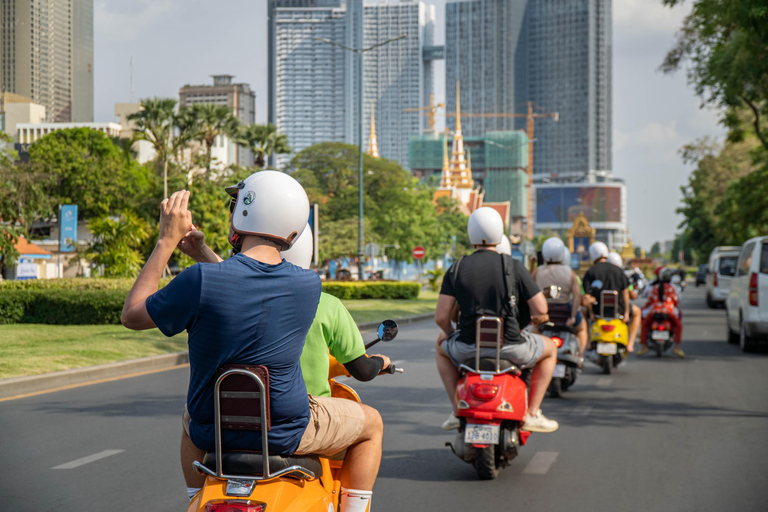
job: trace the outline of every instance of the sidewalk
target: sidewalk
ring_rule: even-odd
[[[189,362],[188,351],[179,352],[89,367],[75,369],[40,375],[13,378],[0,380],[0,401],[67,389],[84,385],[95,384],[123,378],[134,377],[185,365]],[[433,313],[424,314],[395,319],[399,326],[425,321],[433,318]],[[357,323],[359,329],[364,332],[374,330],[380,322]]]

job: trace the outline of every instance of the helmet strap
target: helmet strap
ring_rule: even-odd
[[[229,239],[229,243],[233,246],[233,255],[241,252],[242,246],[242,237],[238,233],[234,233]]]

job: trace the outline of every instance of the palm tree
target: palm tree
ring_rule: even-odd
[[[188,109],[191,119],[195,124],[195,129],[196,133],[194,139],[205,145],[206,157],[206,169],[209,174],[211,172],[212,148],[217,136],[221,135],[226,136],[232,139],[236,139],[239,133],[240,125],[239,121],[235,116],[231,108],[223,105],[205,104],[194,104]]]
[[[172,99],[155,97],[141,100],[141,108],[139,112],[129,115],[128,119],[136,122],[133,140],[145,140],[152,145],[156,153],[158,163],[162,166],[164,182],[164,197],[168,197],[168,190],[167,177],[169,160],[181,150],[195,135],[194,124],[184,122],[183,115],[175,112],[177,102]]]
[[[238,143],[249,148],[254,156],[256,166],[263,168],[265,164],[266,158],[274,154],[286,154],[291,152],[287,136],[280,134],[274,124],[269,124],[263,125],[253,124],[243,126],[237,139]]]

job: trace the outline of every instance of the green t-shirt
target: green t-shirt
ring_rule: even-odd
[[[329,364],[329,352],[342,364],[350,362],[365,354],[365,348],[363,339],[352,317],[339,299],[326,293],[322,293],[314,320],[308,332],[304,348],[300,360],[302,373],[308,393],[314,396],[331,396],[330,386],[328,382]]]

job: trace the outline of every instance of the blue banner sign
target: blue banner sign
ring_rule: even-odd
[[[59,221],[60,233],[60,252],[74,252],[75,248],[70,242],[73,244],[77,239],[77,205],[62,205],[60,209]]]

